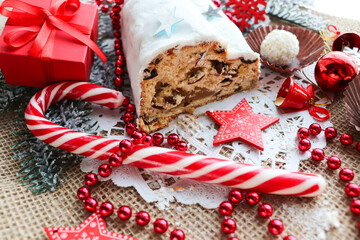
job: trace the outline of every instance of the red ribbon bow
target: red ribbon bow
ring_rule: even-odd
[[[79,0],[55,0],[52,2],[49,10],[26,3],[20,0],[5,0],[0,7],[0,14],[9,18],[7,24],[14,25],[23,27],[18,28],[7,33],[4,37],[4,42],[12,47],[19,48],[34,40],[33,44],[29,52],[30,55],[34,57],[47,59],[51,57],[55,35],[55,29],[60,30],[70,35],[93,50],[100,58],[104,62],[106,62],[106,56],[96,44],[87,36],[83,33],[90,34],[91,29],[79,25],[66,22],[67,21],[77,14],[81,4]],[[5,8],[12,8],[12,11]]]

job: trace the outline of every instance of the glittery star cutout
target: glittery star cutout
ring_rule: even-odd
[[[46,227],[44,228],[50,240],[139,240],[136,238],[127,236],[107,231],[105,223],[102,217],[101,217],[96,213],[91,214],[86,220],[77,227]]]
[[[176,8],[175,7],[173,11],[169,11],[167,16],[160,20],[160,25],[156,32],[155,32],[154,36],[158,34],[163,31],[165,31],[167,36],[170,37],[172,30],[173,25],[174,25],[184,20],[183,18],[175,17]]]
[[[207,12],[202,13],[203,16],[209,21],[214,17],[221,17],[221,14],[220,16],[219,11],[221,10],[220,6],[219,8],[213,8],[210,4],[207,11]]]
[[[263,151],[264,149],[262,137],[262,130],[270,126],[279,121],[279,118],[258,114],[254,113],[252,109],[246,100],[247,99],[243,99],[237,106],[230,111],[217,111],[211,112],[207,111],[207,114],[216,122],[221,125],[218,133],[215,139],[213,144],[216,145],[236,140],[240,140],[253,146]]]

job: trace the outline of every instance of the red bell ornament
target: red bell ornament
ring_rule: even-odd
[[[279,90],[275,104],[279,108],[284,112],[289,113],[307,110],[309,111],[310,115],[319,120],[327,121],[330,117],[330,112],[325,108],[319,107],[315,102],[315,95],[313,86],[309,85],[306,89],[304,87],[300,86],[296,83],[292,77],[288,77],[284,82]],[[322,114],[321,117],[318,113]]]
[[[336,38],[333,43],[332,47],[332,51],[343,51],[345,47],[353,48],[355,47],[359,49],[360,49],[360,37],[358,34],[354,33],[343,33],[343,34],[333,25],[329,25],[328,28],[329,31],[334,33],[336,34]]]
[[[353,79],[357,76],[358,72],[358,68],[356,63],[354,59],[349,55],[343,52],[338,51],[334,51],[324,55],[317,63],[315,69],[315,78],[318,84],[321,88],[332,92],[336,92],[343,91]]]

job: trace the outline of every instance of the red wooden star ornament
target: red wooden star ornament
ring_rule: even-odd
[[[50,240],[139,240],[136,238],[127,236],[107,231],[105,223],[102,217],[101,217],[96,213],[91,214],[86,220],[77,227],[46,227],[44,228]]]
[[[236,140],[240,140],[253,146],[263,151],[264,149],[262,137],[262,130],[270,126],[279,121],[279,118],[254,113],[252,109],[246,100],[244,99],[236,105],[231,111],[215,111],[213,112],[207,111],[208,115],[221,126],[213,144],[216,145]]]

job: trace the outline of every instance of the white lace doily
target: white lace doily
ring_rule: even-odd
[[[220,102],[215,102],[199,108],[195,111],[195,115],[180,116],[177,120],[173,121],[170,127],[159,131],[164,134],[175,133],[188,142],[189,150],[194,153],[216,157],[227,158],[231,160],[252,164],[286,169],[292,171],[297,171],[301,160],[309,159],[310,152],[303,153],[298,150],[297,145],[298,141],[296,135],[297,129],[302,126],[308,127],[314,120],[307,111],[285,114],[278,110],[274,103],[279,89],[286,77],[262,67],[260,87],[251,91],[238,93]],[[184,204],[199,204],[206,208],[215,208],[225,199],[229,188],[201,183],[190,180],[181,179],[162,174],[152,173],[129,166],[123,166],[116,169],[110,178],[118,187],[134,187],[146,202],[156,202],[159,208],[163,209],[171,202],[176,200]],[[218,146],[213,146],[213,141],[219,127],[208,117],[203,114],[208,110],[231,110],[243,97],[247,100],[255,113],[259,113],[281,118],[279,122],[263,131],[264,148],[263,152],[240,141],[236,141]],[[129,138],[124,131],[124,125],[120,119],[123,113],[118,110],[111,110],[104,108],[94,107],[93,118],[98,121],[100,126],[99,133],[104,136],[119,139]],[[103,162],[91,159],[84,159],[81,164],[81,169],[85,172],[96,171]],[[325,138],[321,135],[311,140],[314,147],[322,148],[326,146]],[[309,85],[303,78],[295,77],[297,84]],[[332,124],[328,121],[320,123],[324,128]],[[311,66],[304,71],[311,74],[313,66]],[[294,75],[301,77],[301,72]],[[318,101],[326,101],[326,99],[318,99]]]

